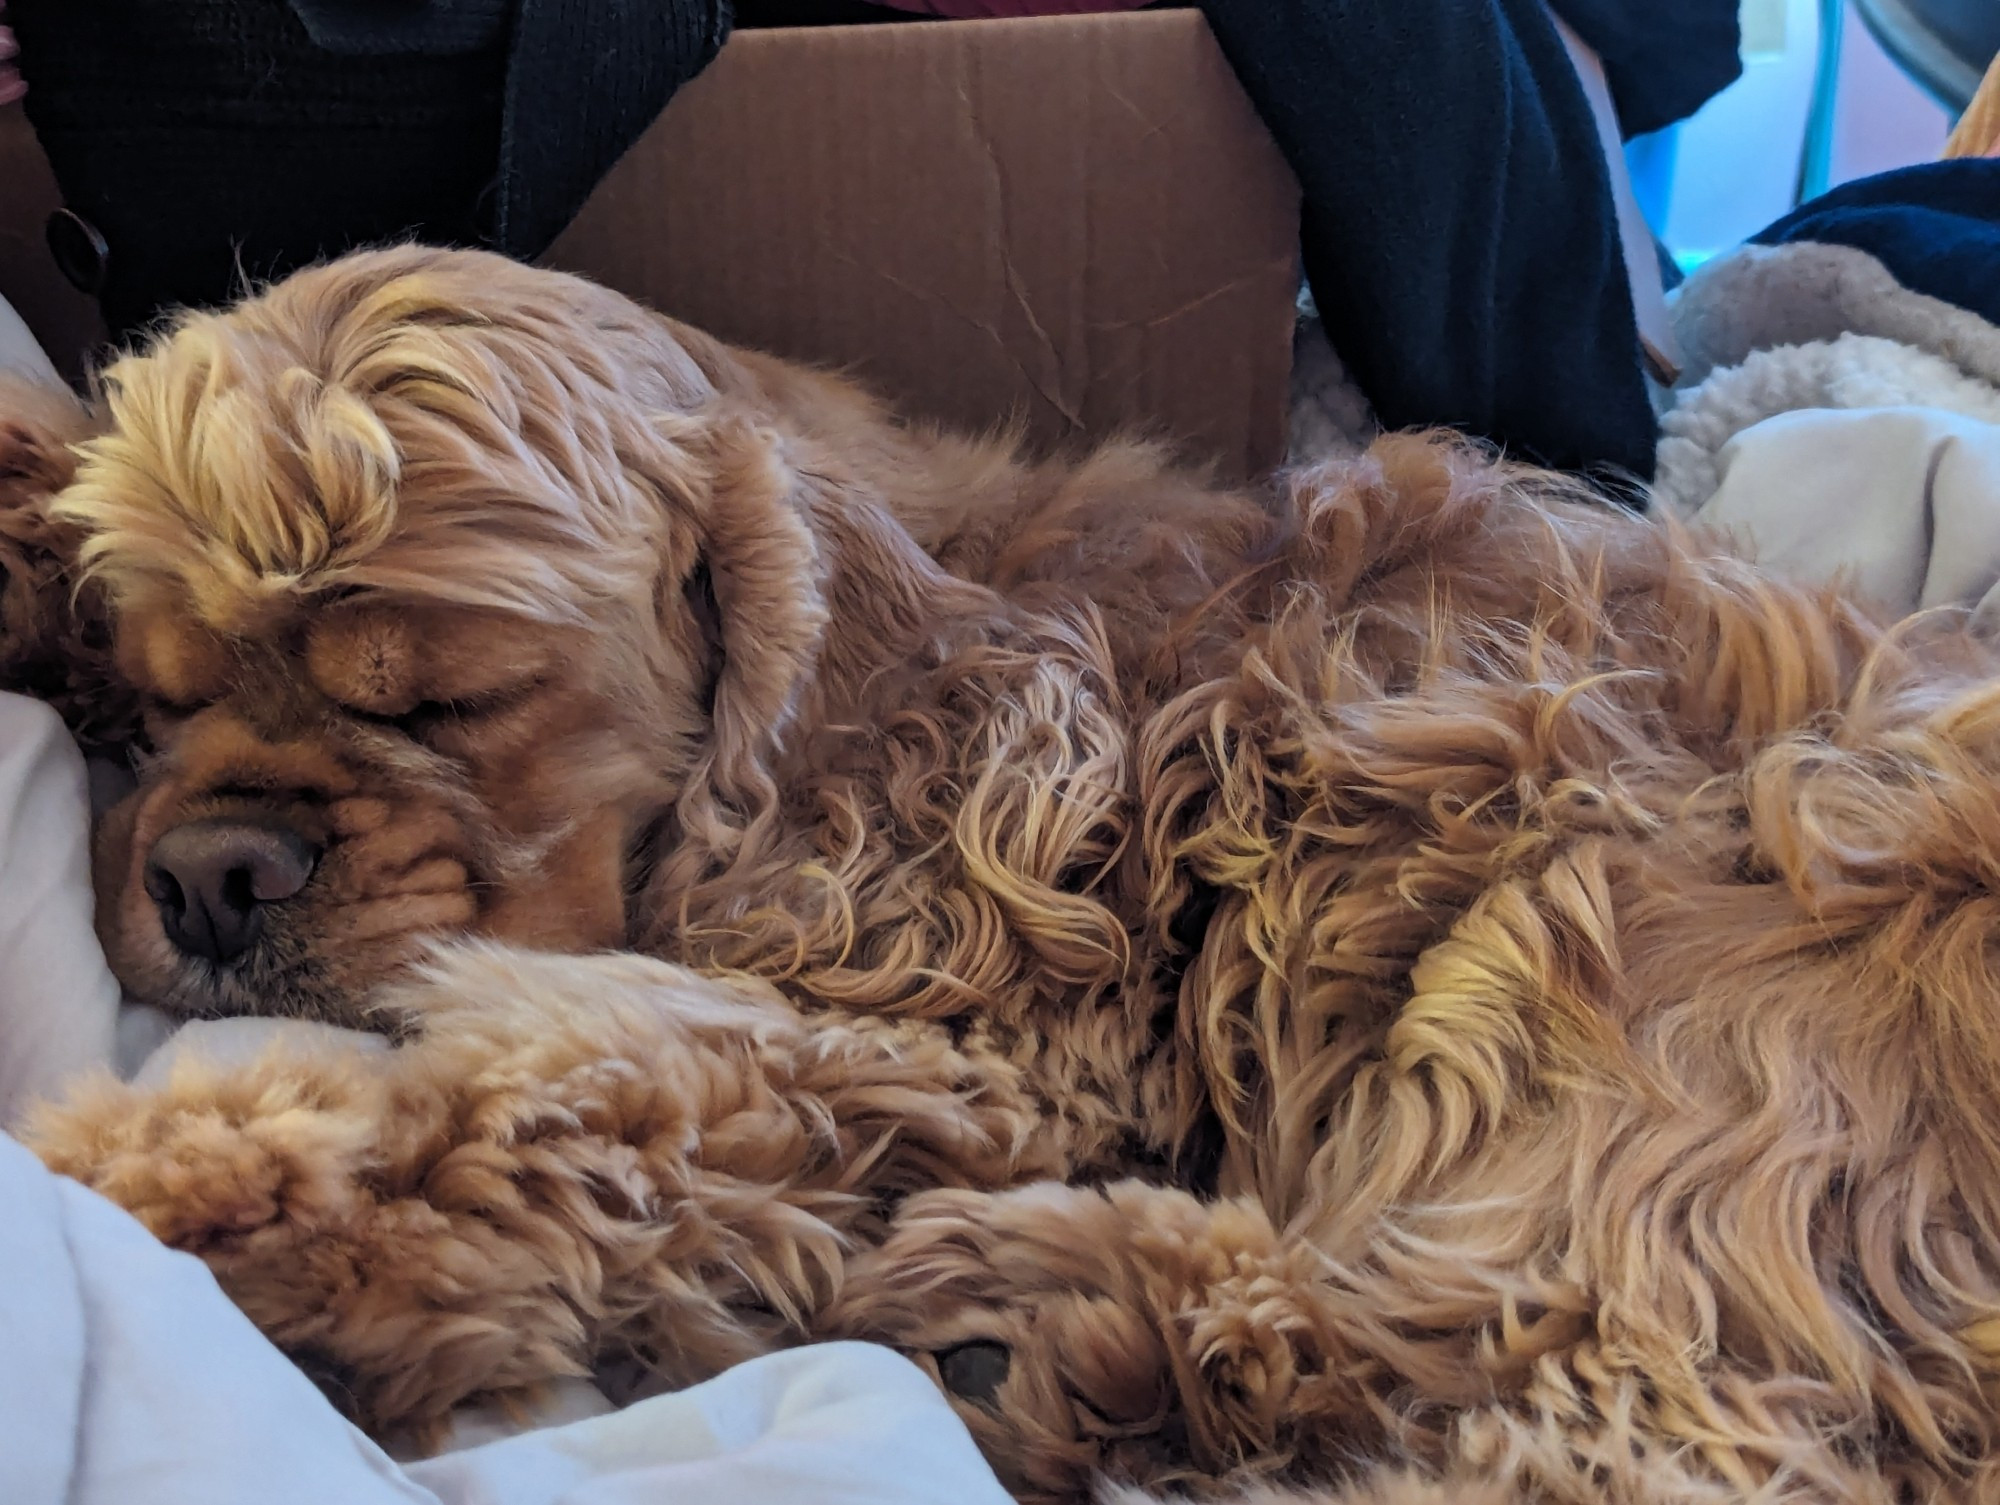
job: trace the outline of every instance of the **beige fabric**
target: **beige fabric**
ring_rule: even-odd
[[[57,371],[20,316],[4,298],[0,298],[0,370],[51,383],[61,383]]]
[[[1842,582],[1896,615],[1942,606],[1973,607],[1981,619],[2000,618],[2000,425],[1936,408],[1881,408],[1855,411],[1808,409],[1775,416],[1737,434],[1721,450],[1722,485],[1694,517],[1695,524],[1726,532],[1756,561],[1791,579],[1813,584]]]

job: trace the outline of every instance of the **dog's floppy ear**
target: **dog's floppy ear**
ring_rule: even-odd
[[[829,617],[823,593],[824,567],[801,480],[784,464],[776,438],[744,420],[705,419],[697,442],[707,463],[696,506],[695,557],[682,573],[682,598],[700,641],[699,687],[711,717],[714,779],[719,791],[735,797],[769,795],[769,757],[795,713],[817,658]]]
[[[72,444],[88,436],[92,426],[89,411],[65,388],[0,374],[0,577],[0,689],[48,701],[86,746],[118,746],[132,739],[138,724],[136,699],[113,666],[108,620],[100,591],[77,576],[78,530],[51,517],[49,504],[75,473]]]

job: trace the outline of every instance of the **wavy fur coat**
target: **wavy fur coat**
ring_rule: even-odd
[[[109,372],[105,426],[52,504],[46,474],[6,499],[69,530],[117,651],[102,696],[140,696],[154,753],[101,842],[101,929],[127,986],[190,1012],[269,1008],[391,1030],[387,1057],[275,1056],[250,1069],[185,1068],[158,1092],[98,1082],[40,1120],[38,1150],[207,1262],[252,1318],[377,1432],[426,1426],[460,1402],[627,1358],[679,1383],[773,1346],[838,1334],[895,1344],[937,1373],[1005,1482],[1025,1501],[1078,1501],[1099,1487],[1377,1501],[1995,1500],[2000,1334],[2000,687],[1994,654],[1949,616],[1897,628],[1445,440],[1401,437],[1262,496],[1219,491],[1130,446],[1065,466],[906,429],[846,385],[724,349],[583,284],[466,255],[395,251],[314,270]],[[171,945],[147,853],[188,822],[281,824],[316,866],[227,965]]]

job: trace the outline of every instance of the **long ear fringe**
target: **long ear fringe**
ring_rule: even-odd
[[[701,424],[699,442],[710,454],[710,486],[698,524],[703,534],[701,557],[708,570],[719,614],[722,662],[713,697],[714,773],[718,788],[729,795],[769,795],[768,759],[795,713],[830,618],[821,589],[823,563],[805,512],[801,482],[783,462],[777,438],[744,420],[711,418]]]
[[[78,565],[79,532],[51,516],[50,502],[74,474],[73,444],[88,436],[92,424],[88,411],[65,389],[10,376],[0,376],[0,597],[0,689],[49,702],[85,747],[118,747],[130,742],[138,731],[138,702],[113,665],[105,604],[99,590],[80,579]]]

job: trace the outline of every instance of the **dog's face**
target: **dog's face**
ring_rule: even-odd
[[[271,621],[255,635],[217,634],[160,602],[131,608],[119,619],[120,665],[143,696],[149,739],[158,748],[137,792],[108,816],[97,839],[100,928],[120,979],[137,995],[189,1013],[281,1012],[347,1020],[423,935],[477,929],[563,950],[614,946],[623,935],[622,868],[632,807],[649,793],[639,737],[629,728],[591,632],[499,612],[390,603],[363,594]]]
[[[611,947],[624,938],[628,864],[636,841],[724,763],[750,760],[785,710],[816,627],[805,570],[812,547],[768,451],[713,417],[713,390],[665,328],[625,300],[572,280],[469,253],[374,252],[305,274],[225,315],[192,317],[153,350],[106,374],[110,433],[90,446],[59,510],[88,532],[83,559],[112,596],[118,667],[142,697],[150,746],[139,789],[104,821],[98,841],[99,926],[114,967],[131,993],[184,1013],[277,1013],[361,1022],[371,990],[434,934],[469,930],[557,950]]]

